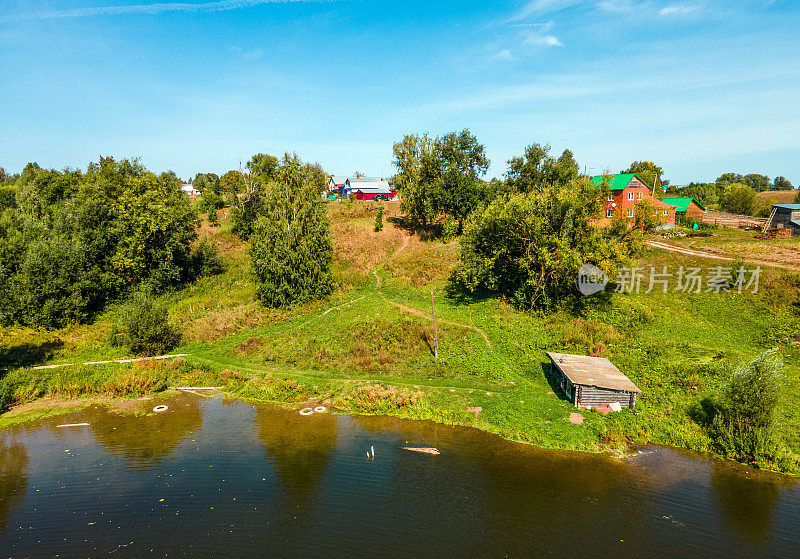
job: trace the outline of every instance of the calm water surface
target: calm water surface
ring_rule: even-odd
[[[700,557],[800,557],[800,489],[794,480],[659,449],[624,462],[585,454],[545,451],[511,443],[475,430],[384,418],[363,418],[320,414],[302,418],[295,412],[185,394],[167,402],[170,411],[154,416],[123,416],[100,407],[0,432],[0,557],[187,556],[191,557],[344,556],[353,557],[487,556]],[[442,455],[433,456],[401,450],[404,445],[438,446]],[[58,424],[86,421],[89,427],[55,428]],[[371,445],[375,448],[375,461],[365,459]],[[149,410],[154,401],[140,403]]]

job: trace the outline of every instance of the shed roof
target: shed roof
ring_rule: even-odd
[[[640,393],[641,391],[634,383],[606,358],[548,352],[547,355],[555,366],[559,368],[572,383],[582,385],[614,390]]]
[[[685,212],[688,208],[692,201],[705,211],[707,209],[695,199],[692,197],[671,197],[669,198],[663,198],[662,201],[667,204],[675,206],[677,211]]]
[[[634,177],[638,178],[641,182],[649,187],[648,183],[642,177],[635,173],[619,173],[621,174],[610,175],[599,175],[593,176],[590,180],[596,185],[600,185],[606,176],[609,176],[609,186],[610,190],[622,190],[626,188]]]
[[[334,184],[339,185],[344,184],[348,178],[347,176],[340,176],[332,175],[334,176],[330,176],[329,180],[332,180]]]
[[[792,211],[800,210],[800,204],[773,204],[772,207],[774,208],[791,210]]]

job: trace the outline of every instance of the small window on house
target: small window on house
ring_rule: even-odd
[[[607,209],[606,213],[606,217],[609,218],[613,217],[613,210],[611,209]]]
[[[640,190],[640,192],[637,192],[636,199],[638,200],[642,200],[643,198],[643,194]]]
[[[634,199],[634,193],[633,191],[629,191],[628,194],[628,199],[629,201],[633,201]]]
[[[668,210],[664,209],[666,210],[663,210],[663,215],[666,216],[668,215]]]
[[[613,192],[609,192],[607,199],[607,201],[611,202],[614,201],[614,197]]]
[[[634,215],[634,210],[632,209],[628,209],[627,212],[627,217],[632,218]]]

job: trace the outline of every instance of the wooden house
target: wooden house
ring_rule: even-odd
[[[547,355],[551,362],[551,374],[577,408],[585,408],[611,404],[616,402],[622,407],[634,408],[636,402],[637,394],[642,391],[625,375],[606,358],[594,357],[548,352]]]
[[[791,231],[792,236],[800,235],[800,204],[773,204],[771,214],[768,225],[765,229],[772,229],[785,228]]]
[[[636,173],[624,173],[613,175],[599,175],[591,178],[592,183],[598,186],[602,185],[604,180],[608,179],[609,192],[603,206],[603,215],[599,217],[597,224],[601,226],[608,225],[612,219],[625,219],[631,226],[635,222],[636,204],[648,201],[659,220],[667,227],[674,225],[675,221],[675,206],[666,204],[651,195],[651,187]]]
[[[702,222],[706,208],[700,204],[697,200],[691,197],[670,197],[662,199],[663,203],[675,206],[676,218],[679,222],[683,217],[688,217],[697,222]]]

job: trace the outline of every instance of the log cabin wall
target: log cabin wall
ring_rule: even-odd
[[[608,405],[614,402],[618,402],[623,407],[633,407],[635,404],[635,395],[630,392],[606,389],[583,385],[578,385],[576,393],[575,405],[579,407],[594,407],[604,405]]]

